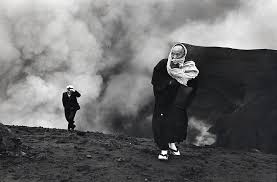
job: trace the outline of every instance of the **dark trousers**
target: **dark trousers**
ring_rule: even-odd
[[[65,117],[68,122],[68,130],[72,128],[73,130],[74,128],[74,121],[75,123],[74,118],[77,111],[76,109],[65,109]]]

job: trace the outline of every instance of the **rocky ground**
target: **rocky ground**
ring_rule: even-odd
[[[21,138],[22,145],[15,151],[0,152],[0,181],[7,182],[18,181],[22,182],[41,181],[83,181],[101,181],[105,182],[112,181],[118,182],[125,181],[136,181],[140,182],[153,181],[170,182],[168,181],[207,182],[241,182],[276,182],[277,178],[277,155],[262,153],[256,150],[250,151],[229,150],[221,148],[211,147],[203,147],[189,146],[185,144],[180,144],[181,157],[171,157],[169,161],[163,162],[157,160],[158,150],[151,139],[129,137],[124,135],[107,135],[100,133],[74,131],[70,132],[60,129],[34,128],[19,126],[8,126],[17,136]]]

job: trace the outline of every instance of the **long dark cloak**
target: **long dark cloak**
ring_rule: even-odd
[[[187,86],[182,85],[169,75],[166,67],[167,63],[167,59],[163,59],[156,65],[153,71],[152,82],[155,99],[155,103],[152,122],[152,128],[155,141],[160,148],[165,144],[172,142],[180,142],[186,139],[187,131],[188,118],[186,109],[190,104],[194,97],[196,93],[197,87],[197,80],[196,78],[189,81]]]

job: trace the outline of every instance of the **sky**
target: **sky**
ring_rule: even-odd
[[[66,128],[67,124],[64,118],[61,96],[68,84],[72,84],[82,95],[79,101],[81,109],[76,116],[78,123],[78,129],[85,130],[109,132],[116,128],[124,130],[130,128],[138,122],[136,118],[140,118],[145,122],[151,122],[151,110],[144,115],[143,110],[153,99],[151,80],[153,68],[157,62],[168,55],[170,46],[177,42],[183,42],[200,46],[210,46],[229,47],[239,49],[277,49],[277,24],[275,20],[277,16],[277,1],[271,0],[232,0],[142,0],[138,1],[120,0],[0,0],[0,104],[1,122],[5,124]]]

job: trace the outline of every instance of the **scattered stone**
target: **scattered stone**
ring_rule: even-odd
[[[82,145],[88,143],[89,141],[89,140],[85,138],[81,138],[79,142],[77,143]]]
[[[92,156],[88,154],[88,155],[85,156],[88,158],[92,158]]]
[[[27,154],[25,152],[21,151],[21,156],[26,156]]]
[[[127,140],[129,138],[127,136],[123,134],[120,134],[115,137],[117,140]]]
[[[143,149],[139,149],[143,152],[149,154],[156,154],[156,150],[155,150],[151,148],[141,148]]]
[[[76,134],[79,136],[85,136],[86,134],[86,132],[79,131],[78,130]]]
[[[121,143],[113,139],[110,140],[106,143],[102,143],[101,146],[103,146],[106,150],[111,151],[118,150],[116,149],[121,149],[122,147]]]
[[[11,130],[2,124],[0,122],[0,151],[4,152],[7,151],[15,151],[19,148],[22,143],[20,139],[21,138],[18,138],[13,134]]]
[[[43,160],[47,159],[47,154],[46,153],[42,153],[38,155],[37,158],[39,160]]]
[[[123,159],[119,157],[119,158],[116,159],[117,162],[123,162],[125,160]]]
[[[11,168],[10,169],[9,167],[8,172],[11,173],[15,172],[15,170]]]
[[[261,151],[255,148],[253,148],[249,150],[251,151],[249,152],[257,153],[261,153]]]
[[[112,155],[108,153],[103,154],[107,157],[110,157]]]
[[[81,166],[76,166],[76,170],[80,172],[85,171],[90,171],[90,166],[88,165],[79,165]]]

